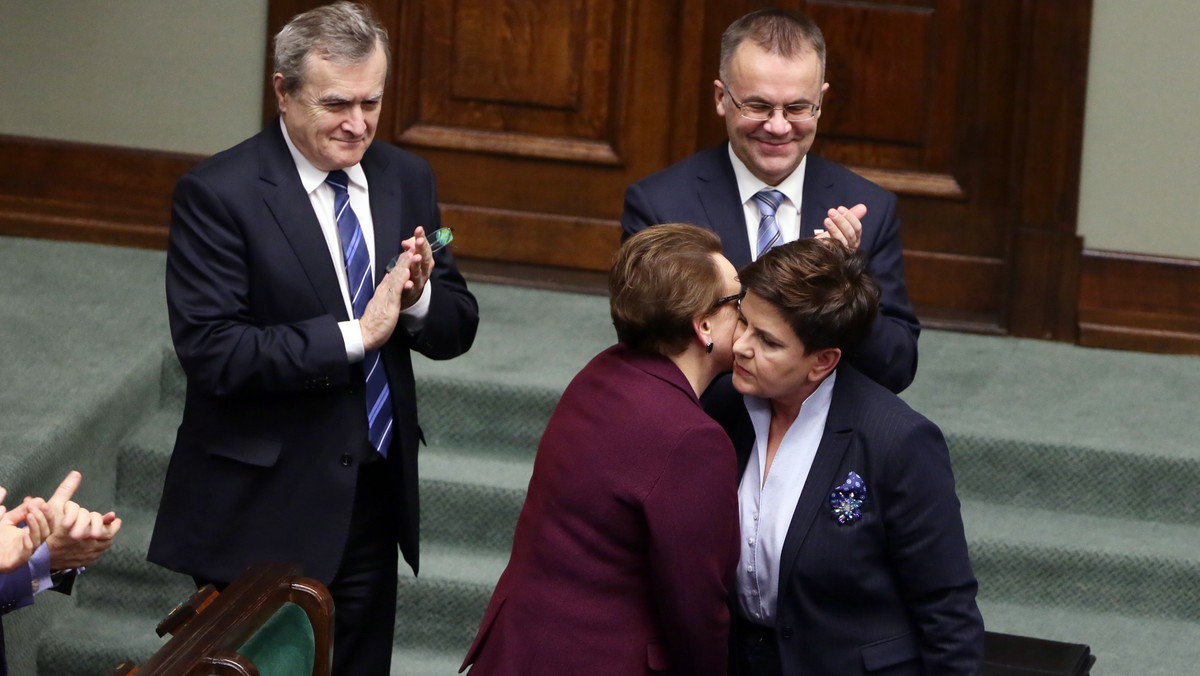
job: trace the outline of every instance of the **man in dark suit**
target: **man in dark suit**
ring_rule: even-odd
[[[335,601],[334,674],[385,674],[389,672],[395,611],[397,544],[415,574],[418,568],[417,452],[420,439],[410,349],[437,360],[459,356],[472,345],[478,322],[478,308],[446,249],[433,255],[424,235],[441,226],[434,181],[429,165],[414,155],[373,140],[389,66],[388,35],[363,6],[341,2],[295,16],[276,37],[274,86],[281,118],[254,137],[203,162],[180,180],[174,196],[166,279],[172,337],[188,381],[185,408],[165,485],[148,559],[205,581],[227,584],[253,561],[298,562],[306,574],[328,585]]]
[[[856,367],[897,394],[911,383],[916,373],[919,324],[911,306],[905,284],[895,195],[837,164],[809,153],[816,131],[822,96],[830,85],[824,81],[825,43],[819,28],[805,16],[788,10],[770,9],[753,12],[733,23],[722,37],[720,78],[714,82],[716,112],[725,119],[729,142],[700,152],[627,188],[622,224],[624,237],[655,224],[681,222],[707,227],[721,236],[726,256],[739,270],[771,246],[805,237],[829,237],[865,254],[882,293],[880,314],[864,342],[849,348],[846,357]]]
[[[705,407],[729,434],[738,454],[740,476],[741,552],[736,584],[732,671],[741,676],[880,674],[903,676],[978,673],[982,655],[983,629],[948,449],[939,428],[841,358],[843,347],[868,332],[878,296],[861,260],[838,245],[802,240],[776,248],[740,272],[747,293],[741,305],[732,377],[716,383],[705,395]]]

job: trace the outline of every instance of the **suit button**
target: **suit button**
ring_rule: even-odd
[[[340,464],[345,467],[349,467],[352,464],[353,460],[352,456],[348,454],[343,454],[340,459]]]
[[[781,637],[786,640],[791,638],[793,634],[792,627],[784,627],[781,631]]]

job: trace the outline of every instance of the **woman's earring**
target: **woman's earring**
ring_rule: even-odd
[[[706,345],[706,353],[711,354],[714,348],[714,344],[712,341],[708,341]]]

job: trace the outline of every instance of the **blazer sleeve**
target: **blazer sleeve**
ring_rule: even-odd
[[[893,439],[896,452],[889,458],[885,480],[876,484],[883,507],[889,559],[907,607],[919,628],[919,643],[926,674],[934,675],[957,675],[976,674],[982,659],[984,625],[976,602],[977,584],[970,565],[959,501],[956,494],[948,449],[940,431],[933,423],[921,418],[919,423],[905,429]]]
[[[189,382],[215,395],[299,391],[319,386],[337,386],[349,383],[348,361],[336,318],[313,309],[304,319],[280,320],[298,300],[289,296],[297,284],[308,284],[304,278],[263,280],[269,275],[252,269],[250,248],[256,246],[255,228],[266,228],[265,222],[245,222],[253,217],[269,218],[265,209],[256,210],[218,191],[198,174],[188,173],[177,184],[173,200],[166,274],[166,292],[173,342]],[[276,316],[267,316],[261,308],[274,304]],[[263,260],[269,252],[257,252]]]
[[[431,286],[430,306],[421,330],[411,337],[410,347],[428,358],[440,360],[453,358],[467,352],[473,343],[479,322],[478,305],[457,268],[448,246],[435,254],[435,266],[428,282]],[[436,186],[431,169],[423,163],[430,217],[425,227],[427,233],[442,227],[437,199]],[[406,333],[398,327],[392,338]]]
[[[908,296],[905,280],[900,235],[900,222],[897,213],[895,196],[891,196],[882,206],[883,212],[878,233],[869,253],[868,270],[877,283],[881,292],[879,313],[868,336],[862,343],[847,351],[846,359],[859,370],[894,393],[900,393],[912,383],[917,369],[918,353],[917,346],[920,326]]]
[[[650,579],[655,602],[661,618],[672,673],[702,675],[726,674],[729,624],[728,595],[738,559],[737,482],[734,452],[728,440],[714,426],[689,429],[670,452],[662,473],[645,500],[644,508],[649,532]]]
[[[0,574],[0,615],[6,614],[20,608],[33,604],[32,578],[28,564],[19,566],[11,572]]]

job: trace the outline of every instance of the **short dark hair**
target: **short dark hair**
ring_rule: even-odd
[[[667,224],[647,228],[628,239],[616,253],[608,278],[611,316],[620,342],[640,352],[672,356],[682,353],[694,336],[693,318],[711,315],[716,309],[714,303],[724,291],[718,265],[713,256],[722,252],[720,238],[711,231],[691,225]]]
[[[748,39],[768,52],[790,58],[812,48],[819,58],[823,82],[826,63],[826,44],[821,30],[810,18],[798,12],[786,9],[771,8],[754,11],[733,22],[722,35],[719,68],[719,77],[724,82],[728,81],[728,69],[737,47]]]
[[[775,247],[740,272],[740,279],[747,291],[765,300],[779,312],[805,346],[806,353],[828,348],[848,349],[853,347],[868,336],[877,311],[880,293],[877,285],[867,271],[867,263],[863,256],[852,252],[839,242],[806,238]]]
[[[286,94],[293,94],[304,84],[310,58],[317,57],[344,64],[358,64],[368,60],[378,44],[383,50],[386,59],[390,65],[390,49],[387,31],[374,17],[369,7],[362,4],[343,1],[329,5],[321,6],[295,16],[281,29],[274,39],[274,70],[283,76],[282,90]]]

